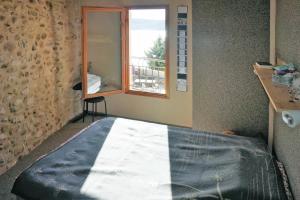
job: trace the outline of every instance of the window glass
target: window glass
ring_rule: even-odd
[[[136,91],[160,94],[166,94],[166,66],[167,68],[166,59],[166,9],[130,9],[129,12],[129,70],[128,74],[129,78],[129,91]]]

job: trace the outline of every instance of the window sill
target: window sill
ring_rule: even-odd
[[[137,91],[129,90],[124,93],[126,94],[133,95],[142,96],[149,97],[158,98],[165,99],[169,99],[169,95],[168,94],[164,94],[154,93],[147,92]]]

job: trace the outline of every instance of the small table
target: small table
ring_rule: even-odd
[[[104,102],[105,108],[105,115],[107,118],[107,108],[106,101],[104,96],[101,96],[92,98],[84,99],[83,102],[83,123],[84,121],[85,115],[89,114],[88,113],[88,106],[90,102],[92,105],[92,120],[93,122],[96,115],[97,107],[97,103]]]

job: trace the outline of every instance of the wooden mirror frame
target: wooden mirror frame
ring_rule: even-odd
[[[112,7],[107,8],[101,7],[82,7],[82,63],[83,61],[82,68],[82,90],[83,94],[82,95],[83,99],[85,99],[102,96],[110,96],[110,95],[123,93],[125,92],[126,82],[126,66],[125,68],[126,62],[126,37],[127,39],[126,32],[126,21],[127,10],[126,8]],[[122,88],[121,90],[117,90],[105,92],[100,92],[93,94],[88,94],[87,91],[87,82],[88,60],[88,50],[87,46],[88,28],[88,21],[87,17],[88,13],[92,13],[90,12],[117,12],[121,14],[121,54],[122,82]]]

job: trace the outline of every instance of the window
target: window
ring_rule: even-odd
[[[82,7],[83,21],[83,74],[82,78],[83,88],[83,97],[84,99],[100,96],[108,96],[125,92],[125,84],[126,76],[125,78],[126,54],[126,35],[125,22],[127,9],[123,8],[109,8],[87,7]]]
[[[111,8],[89,7],[82,7],[83,21],[83,74],[82,78],[83,88],[83,97],[88,98],[100,96],[107,96],[120,93],[124,93],[158,97],[168,97],[169,79],[168,54],[167,15],[167,7],[127,8]]]
[[[151,96],[157,96],[166,97],[168,94],[168,71],[169,73],[167,55],[168,57],[167,26],[167,9],[162,7],[160,8],[132,8],[128,10],[128,22],[127,26],[128,30],[127,53],[127,81],[126,91],[127,93]]]

